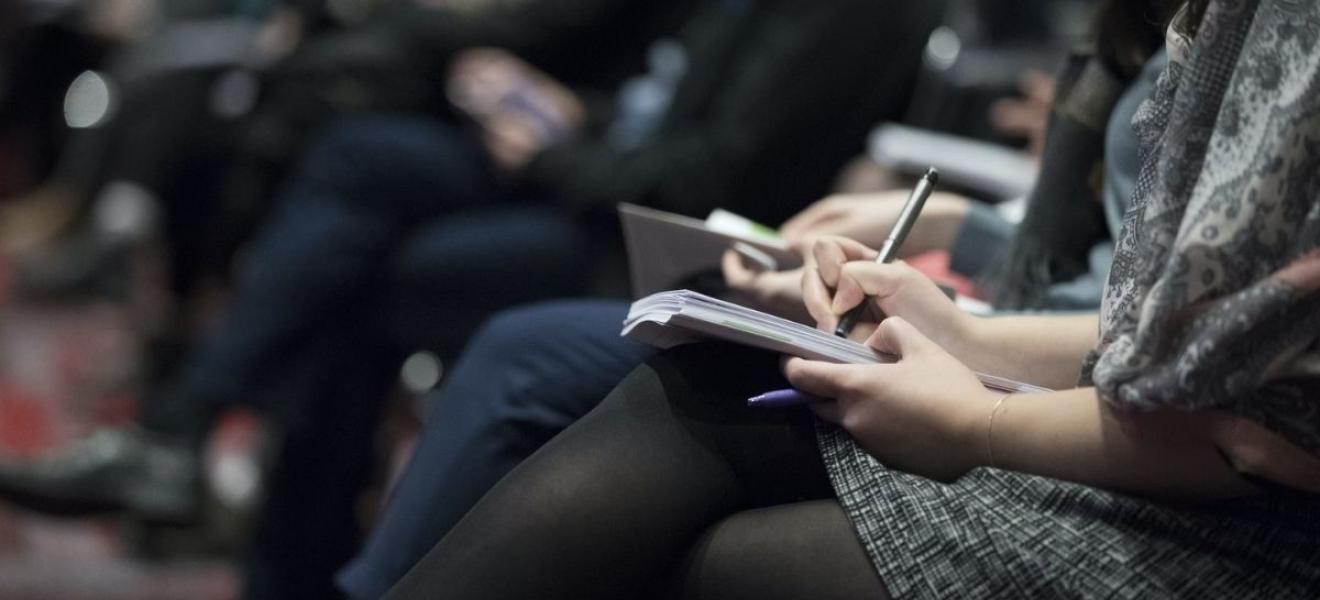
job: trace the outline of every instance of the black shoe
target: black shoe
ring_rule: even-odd
[[[102,429],[67,450],[53,456],[27,461],[0,460],[0,496],[37,511],[65,515],[86,515],[125,512],[151,522],[174,523],[188,522],[196,518],[200,503],[200,461],[196,453],[182,445],[136,428]]]

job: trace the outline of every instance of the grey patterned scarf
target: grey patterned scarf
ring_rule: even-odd
[[[1104,400],[1123,408],[1222,408],[1256,420],[1309,451],[1320,452],[1320,238],[1320,3],[1308,0],[1215,0],[1210,4],[1194,41],[1170,35],[1170,66],[1134,122],[1142,147],[1142,166],[1132,204],[1125,218],[1101,313],[1101,341],[1083,369],[1083,383],[1094,382]]]

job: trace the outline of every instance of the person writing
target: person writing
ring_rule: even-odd
[[[1311,32],[1320,30],[1320,6],[1262,0],[1246,3],[1186,2],[1169,41],[1170,66],[1135,121],[1143,160],[1099,316],[979,318],[961,315],[928,280],[901,264],[873,265],[869,248],[840,238],[816,241],[803,283],[804,304],[823,330],[859,302],[869,302],[871,320],[854,331],[870,345],[901,356],[895,364],[859,366],[784,359],[728,345],[693,345],[663,353],[627,377],[602,404],[510,473],[451,530],[393,591],[391,597],[637,597],[652,589],[676,597],[775,598],[1105,596],[1119,594],[1190,597],[1310,597],[1316,593],[1320,525],[1320,420],[1314,402],[1320,387],[1320,207],[1314,196],[1316,122],[1320,57]],[[826,398],[807,409],[757,410],[745,407],[745,398],[782,385]],[[972,368],[1061,389],[1055,393],[1002,396],[982,389]]]
[[[657,351],[619,336],[619,326],[628,311],[627,303],[604,300],[561,300],[505,311],[482,326],[439,390],[428,395],[428,414],[447,416],[428,420],[411,457],[360,554],[338,576],[339,583],[353,598],[377,598],[398,581],[496,482],[547,441],[594,408],[616,383]],[[1139,103],[1149,96],[1165,62],[1163,51],[1148,59],[1164,42],[1163,27],[1147,21],[1144,3],[1112,3],[1107,10],[1126,9],[1123,43],[1110,42],[1112,77],[1073,91],[1092,99],[1097,90],[1123,89],[1112,108],[1088,101],[1088,111],[1078,111],[1072,95],[1055,110],[1055,130],[1067,129],[1071,135],[1041,168],[1050,176],[1032,192],[1025,226],[1015,231],[971,200],[936,190],[900,250],[902,258],[933,249],[949,250],[951,267],[970,277],[1002,262],[1020,267],[995,269],[982,282],[997,290],[1067,289],[1065,294],[1019,294],[1003,306],[1034,309],[1098,306],[1104,268],[1093,266],[1095,285],[1078,286],[1070,279],[1087,266],[1092,249],[1092,224],[1104,222],[1106,241],[1118,234],[1118,226],[1104,215],[1122,213],[1137,174],[1136,140],[1130,125]],[[833,195],[813,204],[781,225],[780,232],[797,251],[810,254],[813,238],[836,233],[877,248],[891,228],[908,193],[903,191]],[[804,323],[813,322],[801,296],[801,270],[756,271],[729,251],[722,264],[728,298]],[[1093,189],[1083,175],[1103,165],[1104,185]],[[1010,247],[1014,256],[1001,260]]]

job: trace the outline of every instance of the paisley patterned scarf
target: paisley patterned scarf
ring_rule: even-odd
[[[1320,3],[1309,0],[1212,0],[1193,41],[1169,34],[1170,66],[1133,122],[1141,143],[1141,170],[1132,203],[1125,217],[1101,312],[1101,341],[1083,369],[1082,383],[1094,383],[1103,399],[1123,409],[1219,408],[1253,419],[1309,451],[1320,454],[1320,230]]]

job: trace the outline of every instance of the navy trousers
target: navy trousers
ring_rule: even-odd
[[[421,348],[454,353],[486,315],[502,307],[578,292],[584,284],[588,239],[575,222],[554,206],[552,196],[509,188],[493,176],[480,147],[464,132],[437,121],[394,117],[367,117],[336,125],[316,144],[278,200],[274,216],[240,264],[235,298],[217,329],[188,361],[177,386],[149,411],[148,426],[192,438],[203,436],[215,411],[239,402],[262,408],[284,435],[255,537],[246,596],[253,598],[333,597],[332,575],[360,544],[355,501],[369,480],[373,457],[372,436],[381,399],[394,380],[402,355]]]
[[[429,410],[422,436],[381,517],[360,555],[338,577],[339,584],[353,599],[380,598],[504,475],[556,434],[591,410],[630,371],[654,353],[653,349],[619,337],[628,304],[614,301],[558,301],[509,311],[496,316],[475,336],[443,386],[429,398]]]

